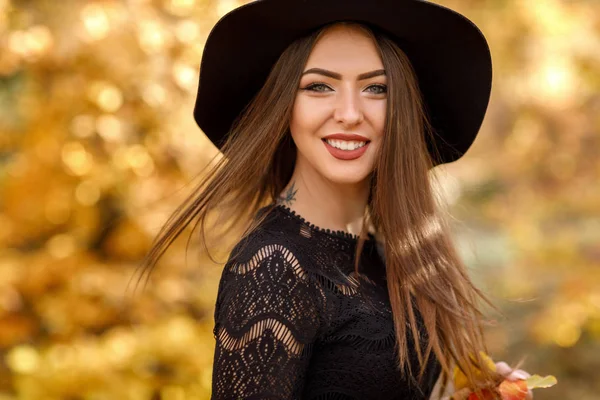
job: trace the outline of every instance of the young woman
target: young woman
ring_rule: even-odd
[[[200,127],[223,153],[193,196],[171,217],[147,258],[150,267],[191,220],[197,216],[202,240],[236,234],[237,240],[222,272],[215,309],[213,399],[418,399],[439,398],[453,392],[451,382],[454,365],[464,369],[471,384],[477,379],[492,388],[502,380],[529,376],[524,370],[513,370],[505,363],[498,363],[496,372],[489,371],[479,351],[486,351],[477,299],[488,300],[472,283],[450,240],[448,228],[432,191],[430,170],[437,165],[457,160],[470,148],[485,115],[491,88],[491,58],[485,38],[472,22],[452,10],[421,0],[259,0],[233,10],[216,24],[206,42],[194,115]]]

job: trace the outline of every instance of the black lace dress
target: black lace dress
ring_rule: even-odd
[[[352,260],[357,240],[357,236],[341,231],[332,231],[316,227],[282,204],[263,208],[259,212],[271,211],[260,229],[236,244],[224,268],[219,285],[214,317],[216,322],[213,331],[216,341],[212,380],[212,399],[428,399],[440,372],[439,361],[431,354],[424,383],[418,386],[414,377],[403,377],[398,369],[393,326],[385,275],[385,264],[373,235],[363,249],[360,270],[368,279],[355,276]],[[419,371],[415,353],[411,353],[413,371]],[[348,279],[361,283],[358,290],[348,283]]]

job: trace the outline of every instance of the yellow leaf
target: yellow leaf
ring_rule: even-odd
[[[465,374],[456,366],[454,369],[453,380],[455,389],[458,390],[462,389],[468,386],[468,380]],[[494,372],[496,371],[496,366],[493,360],[484,352],[480,350],[480,354],[489,369]],[[474,368],[475,379],[481,378],[482,372],[476,368]]]
[[[526,379],[528,389],[541,388],[546,388],[556,385],[557,381],[556,377],[549,375],[544,377],[537,375],[532,375]]]

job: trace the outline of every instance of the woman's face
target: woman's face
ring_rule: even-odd
[[[327,30],[316,43],[308,59],[293,106],[290,128],[291,134],[298,150],[296,168],[311,168],[328,180],[337,183],[359,183],[368,178],[374,167],[376,152],[381,142],[386,117],[387,87],[381,58],[373,40],[358,28],[341,25],[334,25]],[[335,139],[327,144],[324,138],[335,134],[361,135],[358,139]],[[346,150],[358,146],[366,146],[352,151]]]

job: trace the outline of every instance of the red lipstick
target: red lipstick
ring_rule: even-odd
[[[358,158],[362,156],[365,152],[370,143],[367,139],[361,136],[357,135],[336,134],[330,135],[322,139],[325,146],[330,153],[332,155],[336,158],[342,160],[353,160]],[[337,148],[329,144],[326,139],[350,140],[357,141],[362,141],[367,143],[361,147],[357,148],[353,150],[345,150]]]

